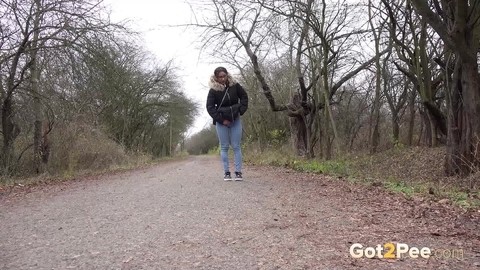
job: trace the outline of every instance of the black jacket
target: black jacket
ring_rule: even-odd
[[[210,89],[207,98],[206,108],[209,114],[212,117],[214,125],[217,122],[221,123],[225,120],[233,121],[246,112],[248,107],[248,95],[241,85],[237,83],[229,74],[228,79],[228,85],[224,86],[217,83],[212,76],[210,83]]]

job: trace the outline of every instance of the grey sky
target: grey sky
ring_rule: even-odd
[[[142,32],[145,48],[155,54],[158,60],[162,62],[166,62],[173,59],[174,66],[179,68],[177,74],[179,75],[184,87],[183,91],[200,105],[200,110],[194,126],[190,129],[189,133],[196,132],[207,126],[211,123],[211,119],[205,111],[206,96],[208,92],[207,81],[216,65],[204,57],[199,60],[199,50],[197,50],[199,39],[197,34],[195,34],[193,29],[189,30],[184,28],[176,27],[166,27],[166,25],[179,25],[191,23],[192,15],[189,5],[182,0],[105,0],[104,2],[112,11],[111,17],[113,21],[129,20],[128,26],[133,29]]]

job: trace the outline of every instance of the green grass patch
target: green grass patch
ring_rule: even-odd
[[[403,194],[408,197],[412,197],[414,194],[418,193],[417,189],[413,186],[404,182],[400,181],[388,181],[384,183],[385,188],[396,193],[399,193]]]
[[[348,167],[347,162],[343,160],[330,160],[326,161],[312,160],[294,160],[292,163],[292,168],[299,171],[310,172],[315,173],[332,175],[337,176],[348,176]]]
[[[471,208],[475,209],[480,208],[480,192],[468,192],[456,190],[452,190],[450,191],[445,191],[442,195],[450,200],[455,204],[460,206],[464,208]]]
[[[210,155],[219,155],[220,153],[220,147],[218,146],[211,148],[208,152],[207,154]]]

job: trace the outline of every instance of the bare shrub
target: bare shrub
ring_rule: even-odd
[[[49,168],[50,173],[54,174],[65,173],[69,174],[75,171],[84,170],[101,170],[116,166],[120,166],[127,163],[128,157],[123,147],[111,139],[103,132],[98,128],[88,124],[82,123],[72,123],[59,126],[55,129],[52,135],[52,153]]]

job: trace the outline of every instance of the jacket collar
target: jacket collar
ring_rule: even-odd
[[[224,91],[225,87],[221,84],[216,81],[214,76],[213,74],[210,78],[209,83],[209,87],[214,90],[217,91]],[[230,87],[236,84],[237,84],[237,82],[229,73],[227,76],[229,84]]]

